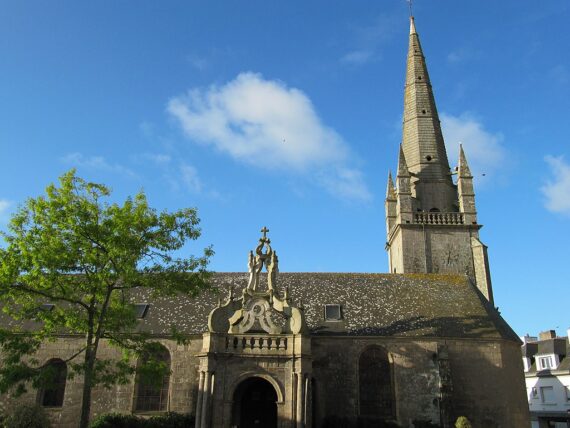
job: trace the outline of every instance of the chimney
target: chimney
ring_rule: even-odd
[[[540,332],[539,335],[539,339],[540,341],[549,339],[556,338],[556,331],[554,330],[547,330],[549,331]]]

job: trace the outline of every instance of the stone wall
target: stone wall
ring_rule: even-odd
[[[396,401],[395,416],[402,427],[411,427],[414,420],[440,422],[440,390],[441,378],[438,366],[439,351],[444,348],[448,351],[452,382],[451,420],[465,414],[472,422],[474,428],[519,428],[528,426],[529,419],[520,351],[518,343],[502,340],[460,339],[453,340],[382,337],[313,336],[311,342],[312,356],[312,413],[315,428],[320,428],[325,417],[335,416],[355,420],[359,414],[359,374],[358,363],[361,353],[374,344],[387,349],[392,364],[393,390]],[[198,381],[199,355],[203,339],[197,337],[186,345],[178,345],[172,340],[158,339],[170,351],[172,368],[169,405],[169,410],[184,413],[194,413]],[[110,412],[131,413],[133,408],[134,383],[109,389],[94,388],[92,407],[93,416]],[[75,427],[79,418],[81,399],[81,377],[67,382],[63,408],[47,410],[57,427]],[[64,358],[79,349],[81,340],[72,338],[61,338],[42,347],[38,355],[41,362],[55,357]],[[283,370],[291,371],[290,362],[282,361],[283,366],[273,366],[269,356],[259,359],[250,357],[242,363],[233,360],[232,373],[242,368],[244,372],[253,373],[257,370],[261,373]],[[283,405],[288,406],[293,395],[291,382],[283,383]],[[106,358],[119,357],[118,351],[103,344],[99,355]],[[36,402],[38,393],[30,390],[16,402]],[[1,406],[5,409],[14,406],[16,401],[2,396]],[[224,358],[217,361],[220,377],[224,372]],[[280,421],[280,427],[288,426],[286,421]],[[216,408],[223,403],[214,402]]]
[[[358,356],[368,346],[376,344],[386,347],[392,357],[397,420],[404,427],[411,427],[414,420],[439,422],[440,415],[439,388],[440,379],[436,362],[438,349],[443,346],[448,349],[452,380],[451,421],[463,415],[468,417],[475,428],[520,428],[529,426],[529,419],[519,347],[517,343],[500,340],[410,340],[390,338],[340,338],[314,338],[312,346],[313,352],[313,374],[315,381],[314,413],[317,421],[316,428],[320,428],[320,421],[331,415],[354,418],[358,417]]]
[[[169,350],[171,358],[171,366],[169,410],[182,413],[193,413],[197,388],[198,358],[194,356],[200,351],[202,342],[201,336],[184,345],[178,345],[175,341],[166,339],[156,339]],[[102,387],[95,387],[92,392],[92,418],[111,412],[124,413],[131,413],[134,405],[134,377],[130,384],[116,386],[111,389],[106,389]],[[48,414],[56,427],[76,427],[80,417],[82,390],[82,377],[78,376],[73,379],[67,379],[63,406],[59,408],[45,408]],[[83,339],[68,337],[44,344],[36,355],[40,362],[44,363],[53,358],[65,359],[77,352],[84,343]],[[29,388],[28,392],[17,398],[6,396],[0,397],[0,408],[4,411],[8,411],[18,404],[27,403],[36,403],[38,399],[38,392]],[[120,358],[120,351],[107,345],[103,341],[97,356],[102,359],[115,358]]]

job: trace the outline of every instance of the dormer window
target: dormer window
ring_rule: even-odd
[[[337,304],[326,304],[324,307],[324,311],[325,321],[338,321],[342,320],[342,314],[341,305]]]
[[[545,370],[552,369],[556,368],[556,362],[555,362],[553,357],[551,356],[541,356],[543,357],[538,357],[538,369],[541,370]]]
[[[150,305],[146,303],[138,303],[134,305],[136,318],[139,319],[144,319],[148,311]]]

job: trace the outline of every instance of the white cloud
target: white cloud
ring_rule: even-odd
[[[546,198],[545,205],[549,211],[570,215],[570,165],[565,161],[563,156],[556,157],[552,156],[546,156],[545,160],[550,166],[553,179],[549,181],[540,189]]]
[[[138,161],[149,161],[159,166],[163,166],[168,165],[171,161],[171,156],[167,154],[157,153],[144,153],[133,157]]]
[[[0,220],[3,221],[7,219],[8,217],[8,212],[9,210],[12,206],[12,202],[6,199],[0,199]]]
[[[342,63],[356,66],[360,66],[376,60],[380,59],[382,46],[390,40],[395,33],[397,27],[394,23],[398,22],[394,17],[386,14],[381,14],[373,19],[370,24],[353,27],[351,38],[353,47],[344,55],[339,59]]]
[[[358,65],[362,65],[370,61],[373,56],[373,52],[369,50],[356,50],[346,54],[341,58],[341,62],[349,64]]]
[[[202,193],[205,187],[199,176],[198,170],[193,166],[185,162],[180,162],[176,166],[171,155],[162,153],[144,153],[136,156],[136,160],[149,162],[161,170],[162,179],[168,183],[173,191],[177,192],[184,189],[192,193],[197,194]],[[219,192],[212,190],[205,193],[210,196],[219,197]]]
[[[183,183],[188,190],[193,193],[200,193],[202,189],[202,183],[198,175],[196,168],[190,165],[182,163],[179,168],[181,179]]]
[[[200,71],[204,71],[210,65],[210,61],[207,58],[200,56],[192,54],[193,55],[188,55],[187,59],[190,65],[194,68]]]
[[[503,137],[502,133],[493,133],[485,129],[484,126],[478,119],[467,113],[462,114],[458,116],[443,113],[440,115],[442,130],[445,138],[449,159],[451,165],[456,165],[458,161],[459,143],[462,144],[472,172],[475,177],[479,177],[483,174],[498,170],[504,161],[506,152],[502,145]]]
[[[103,156],[95,156],[87,157],[80,153],[69,153],[60,159],[65,163],[75,167],[84,167],[90,169],[117,173],[132,177],[138,176],[130,169],[119,164],[113,163],[109,163]]]
[[[337,196],[367,199],[370,195],[360,173],[354,169],[354,174],[347,174],[350,154],[348,146],[336,132],[322,123],[316,112],[310,99],[300,90],[288,87],[282,82],[263,79],[262,75],[251,73],[242,73],[233,80],[222,86],[211,86],[207,90],[193,89],[186,95],[173,98],[168,102],[168,112],[178,121],[187,137],[194,142],[211,146],[235,159],[261,168],[291,172],[308,176]],[[355,189],[351,192],[345,191],[347,186]]]
[[[477,60],[481,58],[481,52],[469,47],[462,47],[450,52],[447,56],[448,63],[455,64],[464,62],[469,61]]]
[[[145,137],[150,139],[154,136],[155,126],[152,122],[144,121],[139,124],[139,129],[140,131]]]
[[[364,182],[362,172],[356,169],[341,167],[331,172],[324,172],[318,177],[319,183],[331,193],[345,199],[368,200],[372,197],[371,196],[368,190],[363,184]]]

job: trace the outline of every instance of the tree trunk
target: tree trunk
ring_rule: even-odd
[[[85,356],[85,365],[84,380],[82,398],[81,414],[79,428],[88,428],[89,424],[91,404],[91,400],[92,384],[94,364],[95,360],[93,350],[92,352],[91,346],[88,346]]]

